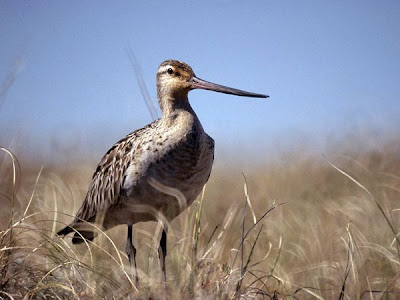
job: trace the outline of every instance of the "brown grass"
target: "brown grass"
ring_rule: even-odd
[[[22,173],[9,153],[1,151],[0,188],[0,299],[163,299],[229,299],[233,298],[262,299],[400,299],[400,243],[397,236],[399,232],[400,159],[399,142],[388,142],[374,150],[359,150],[347,147],[323,156],[296,152],[286,153],[278,161],[260,164],[244,175],[238,169],[215,169],[201,199],[173,222],[169,231],[166,287],[162,284],[157,252],[160,228],[158,224],[137,224],[134,228],[135,235],[134,242],[138,249],[138,265],[141,281],[139,286],[135,286],[124,250],[126,226],[118,227],[104,233],[91,244],[77,246],[70,244],[70,238],[60,239],[54,234],[62,225],[69,222],[81,203],[90,179],[95,163],[85,165],[80,162],[66,166],[41,167],[34,164],[22,166]]]

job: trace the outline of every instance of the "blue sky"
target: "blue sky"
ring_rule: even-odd
[[[378,133],[395,132],[400,124],[400,1],[237,1],[222,0],[212,1],[0,1],[0,83],[4,81],[16,60],[23,61],[23,67],[7,95],[0,100],[1,145],[13,147],[14,152],[39,151],[44,161],[59,148],[71,156],[90,153],[96,161],[116,141],[128,133],[149,123],[151,119],[138,88],[126,51],[128,45],[134,49],[150,94],[156,103],[155,74],[159,64],[166,59],[172,58],[188,62],[200,78],[241,89],[271,95],[268,100],[237,97],[205,91],[194,91],[190,93],[191,102],[205,129],[217,141],[217,151],[223,152],[231,146],[245,152],[272,155],[283,147],[295,147],[296,143],[323,144],[333,134],[367,129]]]

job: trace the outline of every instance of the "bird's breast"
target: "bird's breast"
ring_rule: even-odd
[[[177,130],[172,130],[158,133],[142,145],[141,157],[135,160],[128,169],[128,176],[125,187],[133,198],[144,189],[149,189],[149,179],[160,183],[161,185],[178,190],[185,196],[188,206],[197,198],[202,188],[209,178],[212,167],[214,155],[214,144],[212,139],[205,133],[201,126],[193,126],[184,132]]]
[[[193,183],[197,181],[201,181],[202,177],[207,176],[202,173],[206,173],[211,170],[212,162],[211,155],[214,155],[210,151],[207,141],[208,137],[204,131],[196,130],[189,131],[169,147],[167,146],[164,151],[162,149],[158,158],[150,167],[149,170],[151,175],[164,181],[164,184],[181,185],[186,182]]]

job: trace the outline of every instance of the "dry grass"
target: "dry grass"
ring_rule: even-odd
[[[1,154],[0,177],[1,198],[0,223],[0,299],[163,299],[229,299],[233,298],[262,299],[400,299],[400,262],[399,221],[400,169],[399,142],[387,143],[375,151],[344,150],[326,156],[286,153],[278,162],[261,165],[244,175],[238,170],[215,169],[201,199],[172,223],[169,231],[166,287],[162,283],[157,251],[160,228],[157,224],[135,224],[135,243],[138,249],[138,265],[141,281],[139,286],[135,286],[124,250],[126,231],[125,225],[104,233],[91,244],[79,246],[71,245],[70,238],[60,239],[54,234],[62,225],[69,222],[83,199],[94,165],[72,164],[68,167],[24,166],[21,173],[16,160],[4,149]]]

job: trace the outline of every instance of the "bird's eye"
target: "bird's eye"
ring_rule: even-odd
[[[171,75],[172,73],[173,75],[173,69],[172,68],[168,68],[167,73]]]

